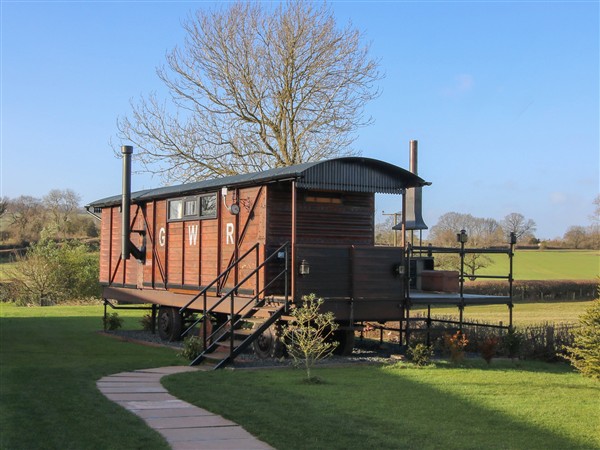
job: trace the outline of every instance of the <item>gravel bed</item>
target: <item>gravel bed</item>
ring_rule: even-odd
[[[385,344],[381,345],[376,341],[356,339],[352,355],[346,356],[333,355],[317,362],[316,365],[361,364],[388,364],[396,362],[402,358],[399,354],[397,344]],[[159,345],[172,348],[178,350],[183,347],[183,341],[170,342],[164,341],[159,337],[158,333],[154,334],[149,331],[139,330],[115,330],[113,331],[107,331],[106,334],[118,337],[124,339],[152,345]],[[288,367],[293,365],[293,358],[269,359],[262,359],[258,357],[250,350],[237,357],[234,363],[228,367],[238,368],[281,367]]]

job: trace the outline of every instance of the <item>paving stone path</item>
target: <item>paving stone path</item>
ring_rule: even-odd
[[[173,450],[207,450],[230,449],[238,450],[265,449],[273,449],[269,445],[257,439],[237,424],[176,398],[168,393],[159,380],[164,376],[178,373],[199,370],[188,366],[174,366],[161,368],[125,372],[104,377],[97,382],[97,387],[108,398],[145,420],[148,425],[162,434]]]

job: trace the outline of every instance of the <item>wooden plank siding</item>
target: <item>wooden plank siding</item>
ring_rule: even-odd
[[[358,245],[374,245],[374,194],[349,192],[343,193],[321,192],[310,191],[299,189],[297,199],[297,244]],[[267,222],[267,242],[271,245],[281,244],[290,239],[291,233],[291,183],[280,183],[269,187]],[[306,198],[319,196],[340,198],[341,204],[308,202]]]
[[[168,222],[167,217],[168,200],[152,200],[140,205],[131,205],[131,242],[140,249],[145,242],[147,259],[142,263],[132,258],[125,261],[121,260],[121,214],[119,206],[102,208],[100,260],[100,282],[104,285],[121,286],[149,289],[184,289],[197,290],[213,281],[221,271],[229,265],[235,256],[249,250],[256,242],[265,243],[266,188],[251,187],[229,191],[226,202],[229,207],[235,200],[240,206],[240,215],[234,215],[223,205],[222,196],[218,193],[217,218],[213,218]],[[253,255],[246,259],[228,279],[225,287],[232,287],[255,269],[257,257]],[[257,282],[252,278],[245,287],[246,292],[254,292]],[[259,261],[264,257],[264,249],[260,248]],[[260,284],[264,283],[264,274],[260,274]],[[145,236],[135,230],[144,230]]]

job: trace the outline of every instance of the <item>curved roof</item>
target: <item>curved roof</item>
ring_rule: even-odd
[[[345,157],[315,162],[311,162],[253,173],[236,175],[232,176],[179,185],[139,191],[132,193],[131,198],[132,203],[138,203],[150,200],[183,196],[218,190],[222,187],[246,187],[287,180],[296,180],[299,188],[348,192],[361,192],[399,194],[406,188],[418,187],[430,184],[411,172],[394,165],[376,159],[357,157]],[[121,203],[121,194],[92,202],[89,207],[104,207]]]

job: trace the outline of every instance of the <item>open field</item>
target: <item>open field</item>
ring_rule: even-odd
[[[557,301],[549,302],[516,302],[513,311],[513,321],[515,326],[538,324],[546,322],[563,323],[572,323],[577,322],[580,315],[591,305],[592,301],[571,301],[561,302]],[[471,319],[479,321],[483,321],[496,324],[501,321],[507,326],[509,319],[508,307],[505,305],[479,305],[477,306],[467,306],[464,312],[465,322]],[[431,309],[433,315],[453,315],[458,319],[458,309],[454,306],[436,306]],[[415,307],[412,311],[426,315],[427,311],[426,307],[422,308]]]
[[[514,279],[519,280],[593,280],[600,276],[600,252],[589,250],[517,250],[513,261],[514,267]],[[477,272],[489,275],[508,274],[508,257],[504,255],[493,255],[488,255],[494,262],[488,267]]]
[[[506,448],[519,449],[556,448],[587,449],[600,448],[599,411],[600,386],[572,371],[567,365],[526,362],[494,361],[490,367],[478,359],[467,362],[469,367],[453,367],[441,361],[435,367],[420,369],[405,366],[320,368],[315,373],[327,382],[319,385],[302,385],[303,372],[294,370],[228,370],[167,378],[164,383],[174,394],[239,422],[250,431],[280,449],[308,448],[336,449],[361,447],[370,448]],[[95,449],[168,448],[160,435],[147,428],[142,421],[103,397],[96,388],[95,381],[103,376],[121,371],[185,363],[171,349],[155,348],[122,342],[100,335],[102,306],[25,308],[0,303],[1,370],[0,405],[0,448],[15,449]],[[138,328],[143,311],[118,311],[126,319],[125,328]]]

